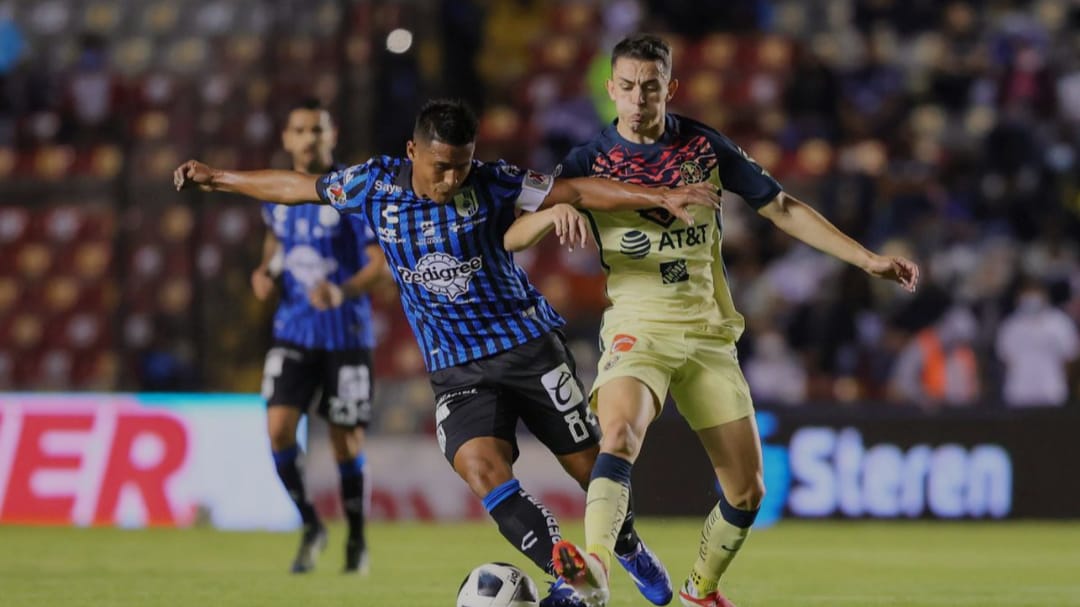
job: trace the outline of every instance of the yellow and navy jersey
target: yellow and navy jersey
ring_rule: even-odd
[[[400,292],[403,307],[430,371],[459,365],[515,348],[565,324],[503,247],[503,235],[516,218],[517,210],[536,211],[554,185],[551,176],[518,168],[505,162],[485,163],[474,160],[469,176],[451,202],[440,204],[416,194],[411,187],[412,163],[408,159],[383,156],[321,177],[318,186],[319,198],[345,214],[358,213],[372,226]]]
[[[743,318],[734,308],[721,256],[722,213],[701,207],[690,207],[695,223],[691,227],[662,208],[634,211],[588,212],[607,278],[607,293],[612,305],[605,314],[605,323],[623,322],[708,324],[737,340],[743,329]],[[673,187],[707,181],[739,195],[757,210],[780,194],[782,186],[731,141],[714,129],[684,117],[668,113],[664,135],[654,144],[640,144],[628,141],[619,134],[614,123],[589,142],[572,150],[556,173],[561,177],[603,177],[640,185]]]

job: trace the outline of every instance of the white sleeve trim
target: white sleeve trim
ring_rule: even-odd
[[[521,192],[515,203],[515,207],[527,212],[535,212],[542,204],[554,185],[554,178],[550,175],[531,170],[527,170],[523,179]]]

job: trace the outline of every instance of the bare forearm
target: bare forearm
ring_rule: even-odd
[[[368,248],[368,263],[345,282],[341,286],[344,297],[349,298],[355,298],[370,292],[391,281],[390,272],[382,252],[378,250],[376,245]]]
[[[269,268],[271,261],[278,251],[280,247],[280,243],[273,233],[268,230],[264,238],[262,250],[262,256],[260,266],[264,268]]]
[[[574,193],[572,200],[558,202],[566,202],[576,207],[599,211],[611,211],[647,209],[662,206],[664,201],[662,188],[649,188],[602,178],[575,178],[565,180]]]
[[[845,234],[815,210],[801,201],[781,192],[780,196],[761,210],[761,214],[768,218],[779,228],[788,234],[823,252],[863,269],[868,267],[873,254],[856,241]]]
[[[550,208],[533,213],[524,214],[513,223],[504,235],[504,247],[507,251],[514,252],[521,251],[533,246],[553,229],[553,212]]]
[[[285,204],[298,204],[319,201],[316,185],[318,176],[291,171],[275,170],[238,171],[214,170],[210,186],[216,191],[240,194],[261,200]]]

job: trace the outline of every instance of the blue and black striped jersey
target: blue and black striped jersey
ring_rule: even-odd
[[[484,358],[513,348],[565,324],[563,320],[533,286],[502,245],[503,235],[516,218],[516,209],[537,210],[554,182],[550,176],[520,169],[508,164],[474,162],[468,178],[450,203],[440,204],[417,195],[411,187],[412,165],[408,159],[383,156],[321,177],[318,188],[320,198],[344,213],[359,213],[374,229],[400,291],[401,301],[430,372]]]
[[[342,214],[330,207],[315,204],[293,205],[264,204],[263,215],[267,226],[281,243],[283,258],[283,294],[274,319],[274,338],[311,349],[334,350],[373,348],[374,342],[371,320],[371,302],[367,296],[348,299],[340,308],[324,311],[316,310],[309,302],[307,292],[322,280],[341,285],[369,262],[365,248],[375,242],[373,233],[362,217]]]

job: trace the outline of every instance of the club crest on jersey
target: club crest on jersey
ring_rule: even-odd
[[[670,227],[675,222],[676,217],[664,208],[660,207],[656,207],[648,209],[636,211],[642,218],[666,228]]]
[[[682,163],[680,167],[680,173],[684,184],[688,185],[698,183],[704,181],[706,176],[703,168],[694,160],[689,160]]]
[[[644,233],[637,230],[632,230],[625,233],[620,240],[620,252],[630,258],[637,260],[645,258],[650,252],[652,243],[649,237]]]
[[[456,210],[459,216],[466,218],[471,217],[476,214],[479,208],[479,203],[475,192],[471,187],[456,194],[453,198]]]
[[[338,206],[345,204],[347,196],[344,186],[340,183],[334,181],[327,189],[328,197],[331,203]]]
[[[400,266],[396,267],[404,284],[419,284],[431,293],[447,296],[452,302],[468,291],[471,278],[482,269],[483,261],[481,257],[476,257],[463,261],[445,253],[438,252],[425,255],[417,262],[415,269],[410,269]]]

